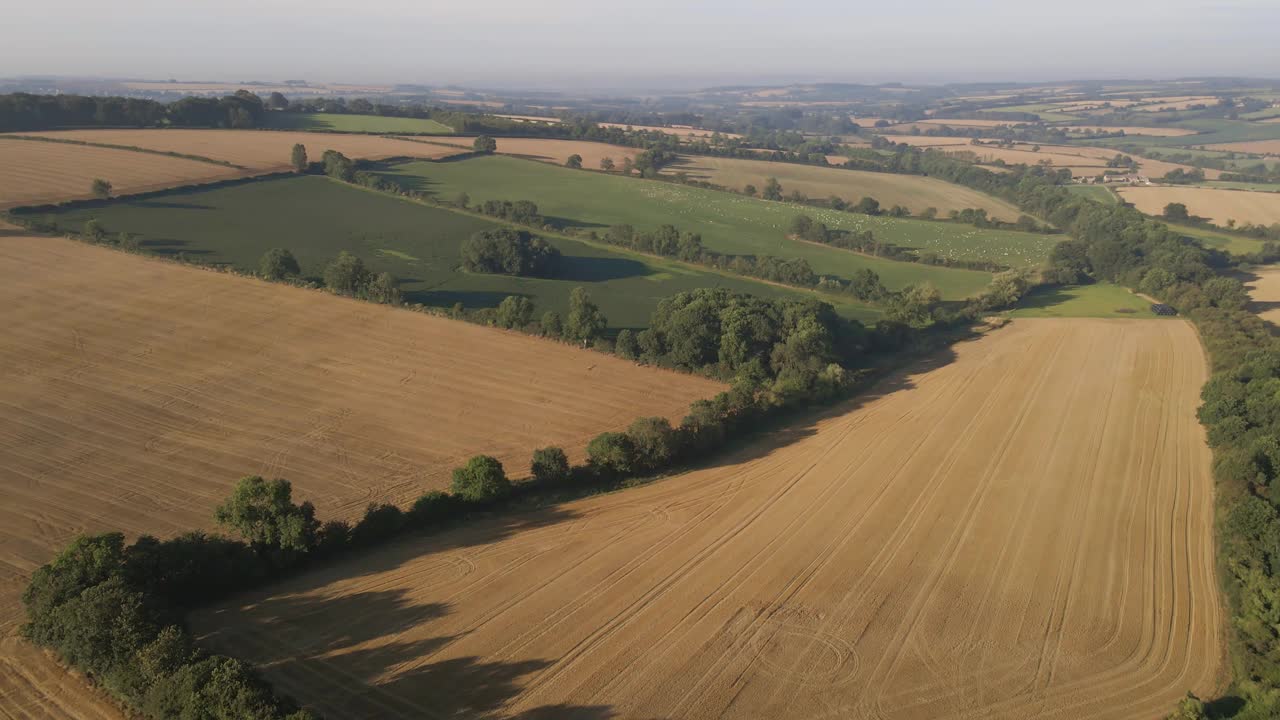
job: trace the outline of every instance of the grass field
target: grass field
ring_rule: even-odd
[[[380,159],[394,157],[438,158],[465,152],[470,148],[454,147],[370,135],[243,130],[163,129],[93,129],[85,130],[54,131],[23,134],[44,138],[135,147],[161,152],[185,153],[227,162],[261,172],[291,170],[291,154],[294,144],[303,144],[311,161],[318,161],[325,150],[334,149],[354,159]],[[105,168],[107,178],[113,177],[110,168]],[[4,152],[5,143],[0,142],[0,153]]]
[[[1162,718],[1188,690],[1213,698],[1224,666],[1224,617],[1215,573],[1213,480],[1210,453],[1195,413],[1208,369],[1194,329],[1186,321],[1014,320],[1009,326],[958,347],[954,360],[932,370],[909,368],[874,392],[806,424],[761,438],[715,465],[638,488],[395,543],[195,613],[190,624],[213,648],[253,660],[278,687],[334,718],[579,718],[971,720],[975,718],[1128,720]]]
[[[1171,228],[1196,239],[1206,246],[1237,254],[1246,254],[1262,250],[1263,240],[1251,238],[1194,226],[1167,223]]]
[[[721,286],[768,297],[793,296],[801,292],[564,239],[552,239],[565,255],[563,276],[555,280],[468,273],[460,269],[460,244],[475,232],[496,226],[489,220],[440,209],[349,186],[317,176],[303,176],[65,211],[49,216],[63,228],[78,231],[88,219],[97,218],[110,233],[126,231],[137,235],[146,250],[163,254],[183,253],[198,260],[255,271],[260,257],[269,247],[287,247],[296,255],[306,276],[319,277],[325,264],[344,249],[360,256],[373,271],[395,274],[407,301],[448,308],[459,302],[468,308],[495,307],[506,295],[523,294],[536,301],[539,314],[551,309],[565,314],[569,291],[578,284],[587,287],[615,327],[643,327],[660,299],[696,287]],[[872,322],[880,313],[862,304],[835,302],[843,314]]]
[[[355,519],[370,502],[408,503],[427,489],[448,486],[450,469],[480,451],[500,458],[513,478],[526,476],[531,450],[555,443],[581,460],[587,439],[601,431],[623,428],[640,414],[682,418],[691,400],[716,394],[723,386],[698,377],[664,371],[526,336],[134,256],[59,238],[29,237],[6,227],[0,235],[0,306],[4,307],[5,331],[0,337],[0,622],[0,719],[103,720],[122,717],[108,699],[14,636],[24,617],[19,598],[30,573],[78,534],[109,531],[164,536],[213,527],[212,511],[242,475],[284,477],[325,516]]]
[[[0,135],[0,208],[92,197],[91,182],[100,177],[111,182],[116,193],[142,192],[180,185],[217,181],[244,176],[245,171],[206,162],[124,150],[68,144],[14,139]]]
[[[510,158],[490,157],[443,163],[415,162],[384,166],[384,175],[408,187],[450,199],[465,190],[473,201],[489,199],[532,199],[555,224],[604,230],[612,224],[629,223],[640,229],[653,229],[664,223],[701,233],[708,248],[732,254],[766,254],[807,259],[816,272],[848,277],[858,268],[872,268],[891,289],[926,280],[933,282],[948,298],[962,298],[983,289],[991,277],[986,273],[888,261],[833,248],[786,240],[785,233],[795,214],[809,214],[833,227],[872,231],[883,240],[955,257],[986,258],[1014,266],[1031,266],[1042,262],[1060,237],[1015,232],[982,230],[967,225],[867,216],[749,198],[733,194],[668,183],[557,168]]]
[[[775,177],[781,183],[784,194],[799,191],[813,198],[824,199],[834,195],[853,203],[865,196],[875,197],[885,209],[899,204],[918,214],[927,207],[935,207],[944,217],[948,211],[975,208],[985,209],[990,217],[1012,222],[1022,214],[1016,207],[999,199],[972,189],[924,176],[859,171],[800,164],[731,158],[696,156],[682,156],[680,161],[664,169],[666,175],[684,171],[693,179],[704,180],[739,191],[748,183],[762,189],[768,177]]]
[[[1225,226],[1228,220],[1235,220],[1238,224],[1249,223],[1268,225],[1280,222],[1280,193],[1233,190],[1177,186],[1124,187],[1118,190],[1124,200],[1131,203],[1142,212],[1153,215],[1160,215],[1168,203],[1184,203],[1191,215],[1210,219],[1214,224]]]
[[[1095,200],[1109,204],[1118,204],[1119,199],[1111,189],[1105,186],[1095,185],[1067,185],[1067,190],[1072,193],[1085,196]]]
[[[392,117],[369,115],[323,113],[298,113],[281,111],[267,113],[267,127],[282,129],[310,131],[326,131],[368,133],[388,133],[444,135],[453,134],[454,130],[448,126],[431,119]]]
[[[1007,313],[1010,317],[1045,318],[1089,317],[1094,318],[1161,318],[1150,313],[1150,302],[1122,287],[1108,283],[1096,283],[1088,285],[1068,286],[1044,286],[1033,291],[1015,309]]]

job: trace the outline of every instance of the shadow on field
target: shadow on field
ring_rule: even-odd
[[[161,255],[208,255],[213,254],[211,250],[190,248],[190,241],[170,238],[159,238],[139,241],[139,247],[150,252]]]
[[[600,282],[641,276],[650,274],[650,268],[643,263],[629,258],[615,257],[567,256],[561,257],[560,268],[554,279],[563,281],[584,282]]]
[[[600,223],[556,216],[543,216],[544,222],[558,230],[573,229],[607,229],[609,225]]]
[[[549,541],[584,517],[579,509],[564,502],[576,496],[571,490],[562,496],[544,496],[542,506],[526,510],[509,509],[471,517],[462,525],[433,534],[407,536],[383,546],[352,553],[343,560],[288,579],[269,588],[241,595],[222,607],[197,612],[202,645],[250,660],[285,690],[307,690],[303,700],[332,717],[383,718],[467,717],[518,720],[606,720],[619,715],[609,706],[550,705],[511,715],[502,711],[559,658],[512,658],[514,644],[498,655],[466,655],[466,651],[487,651],[465,645],[470,626],[449,622],[450,613],[476,596],[504,591],[479,562],[502,562],[504,549],[493,545],[529,532],[550,530]],[[745,436],[731,448],[672,470],[672,475],[702,468],[746,465],[787,446],[817,436],[824,422],[847,414],[888,395],[915,387],[915,378],[951,363],[957,356],[953,345],[978,336],[970,334],[952,337],[952,345],[906,365],[888,358],[878,367],[863,370],[878,378],[855,397],[824,409],[797,411]],[[498,620],[506,608],[523,596],[508,587],[486,620]],[[374,577],[413,564],[399,576]],[[512,627],[512,640],[531,628]],[[535,552],[556,552],[552,546]]]
[[[496,308],[507,296],[518,293],[493,291],[441,290],[415,290],[402,292],[404,301],[411,304],[419,303],[429,306],[449,308],[459,303],[466,309]]]
[[[140,200],[129,204],[135,207],[166,209],[197,210],[216,210],[217,208],[213,206],[186,202],[175,202],[159,200]]]

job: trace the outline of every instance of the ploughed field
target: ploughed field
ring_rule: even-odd
[[[212,510],[245,474],[289,478],[298,494],[315,502],[321,516],[357,517],[371,501],[406,505],[428,489],[447,487],[450,470],[478,452],[496,455],[516,479],[525,476],[533,449],[558,444],[581,461],[589,437],[647,414],[681,418],[692,400],[718,393],[718,384],[531,337],[139,257],[56,238],[31,238],[0,227],[0,307],[5,307],[5,332],[0,337],[0,717],[101,717],[85,688],[13,637],[22,618],[19,596],[31,572],[78,533],[110,530],[166,536],[212,525]]]
[[[534,301],[537,315],[554,310],[566,317],[570,292],[577,285],[587,288],[615,328],[644,326],[661,299],[698,287],[723,287],[768,297],[812,297],[812,292],[781,287],[668,261],[563,238],[548,239],[562,251],[560,273],[552,279],[466,272],[462,266],[462,244],[475,233],[499,227],[494,220],[434,207],[315,176],[274,179],[214,189],[202,189],[48,213],[38,216],[68,231],[80,231],[88,220],[95,218],[108,233],[133,233],[145,251],[170,255],[182,254],[208,264],[225,264],[250,272],[256,271],[260,257],[271,247],[286,247],[297,256],[304,276],[319,280],[325,266],[343,249],[360,257],[372,271],[393,273],[407,302],[451,309],[457,302],[469,309],[495,307],[508,295],[525,295]],[[868,322],[879,318],[879,310],[838,296],[824,295],[843,314]],[[510,160],[519,164],[540,167],[533,163]]]
[[[280,688],[335,718],[538,717],[575,718],[1161,718],[1187,690],[1212,696],[1223,670],[1222,619],[1214,573],[1211,458],[1194,413],[1207,367],[1193,328],[1180,320],[1021,320],[960,347],[952,362],[909,371],[807,426],[780,431],[709,467],[630,490],[401,542],[195,614],[193,626],[213,647],[252,659]]]
[[[21,133],[25,136],[132,147],[161,152],[198,156],[231,163],[256,171],[282,171],[291,169],[291,154],[294,144],[304,144],[311,161],[319,161],[324,151],[332,149],[356,159],[381,159],[393,157],[438,158],[460,153],[465,150],[446,146],[372,135],[250,130],[154,129],[91,129]],[[27,142],[50,153],[50,148],[64,148],[64,153],[85,152],[95,149],[64,145]],[[107,165],[98,170],[98,175],[116,183],[116,171]],[[136,163],[154,155],[139,153],[132,157]],[[87,195],[88,179],[82,188],[74,188]],[[0,144],[0,154],[9,143]],[[116,187],[120,192],[128,188]]]
[[[109,180],[117,193],[144,192],[179,185],[211,182],[243,176],[247,172],[234,167],[188,159],[116,149],[15,139],[0,135],[0,209],[22,205],[50,203],[91,197],[91,184],[96,177]]]

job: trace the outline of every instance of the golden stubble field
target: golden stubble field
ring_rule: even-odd
[[[56,238],[32,238],[0,225],[0,306],[5,308],[0,352],[0,718],[97,717],[102,708],[82,686],[12,636],[23,616],[18,598],[30,573],[77,533],[109,530],[166,535],[212,526],[212,511],[241,476],[256,474],[293,480],[297,495],[315,501],[320,516],[353,518],[370,502],[406,504],[426,490],[448,486],[450,469],[479,452],[499,457],[514,478],[527,476],[530,453],[539,446],[560,445],[580,461],[587,441],[598,432],[623,427],[642,414],[681,418],[692,400],[719,392],[720,384],[530,337],[111,251]]]
[[[598,169],[603,158],[611,158],[620,169],[624,158],[635,158],[642,150],[636,148],[586,141],[538,138],[497,138],[497,152],[555,164],[564,164],[570,155],[577,154],[581,156],[584,169]],[[436,136],[431,138],[431,143],[443,143],[471,148],[474,138],[467,137],[448,137]]]
[[[0,208],[91,198],[91,183],[96,178],[109,179],[116,193],[146,192],[184,184],[211,182],[246,176],[246,171],[215,164],[154,154],[80,145],[9,139],[0,134]]]
[[[984,208],[990,217],[1012,222],[1022,214],[1012,205],[989,195],[958,185],[924,176],[869,172],[817,166],[744,159],[697,156],[681,156],[680,162],[664,167],[664,173],[687,172],[692,179],[703,180],[739,190],[749,183],[762,190],[768,177],[777,178],[785,193],[799,191],[813,198],[824,199],[834,195],[853,203],[865,196],[875,197],[885,210],[895,205],[903,205],[916,214],[928,207],[935,207],[944,215],[949,211],[970,208]],[[828,162],[844,162],[847,158],[830,156]]]
[[[1160,215],[1168,203],[1184,203],[1190,215],[1208,218],[1215,224],[1222,225],[1232,219],[1241,224],[1250,223],[1269,225],[1280,223],[1280,193],[1179,186],[1146,186],[1120,188],[1116,189],[1124,200],[1131,203],[1142,212],[1153,215]]]
[[[332,149],[356,159],[382,159],[390,157],[440,158],[461,152],[444,146],[376,135],[249,130],[156,129],[94,129],[27,133],[21,135],[135,147],[162,152],[182,153],[228,162],[254,170],[265,172],[291,169],[291,150],[296,142],[305,145],[310,160],[319,161],[324,151]],[[28,143],[35,145],[53,145],[49,143]],[[146,157],[147,153],[134,153]]]
[[[911,370],[815,422],[764,438],[717,465],[632,490],[403,542],[196,614],[193,627],[214,647],[252,658],[279,687],[336,718],[760,718],[993,719],[1160,718],[1189,690],[1212,696],[1224,677],[1223,620],[1215,579],[1210,454],[1194,413],[1207,367],[1192,326],[1177,320],[1018,320],[982,339],[961,345],[953,362]]]

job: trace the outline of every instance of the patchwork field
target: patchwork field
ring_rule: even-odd
[[[630,125],[619,123],[598,122],[599,127],[607,127],[627,129],[642,131],[659,132],[679,136],[683,138],[711,138],[716,132],[708,130],[686,126],[664,126]],[[728,138],[742,138],[740,134],[721,131],[720,136]]]
[[[453,128],[431,119],[370,115],[321,113],[270,112],[266,115],[268,127],[297,130],[378,133],[453,134]]]
[[[1122,170],[1107,167],[1105,163],[1119,153],[1113,149],[1073,145],[1041,145],[1039,151],[1033,150],[1034,145],[1021,143],[1009,148],[984,145],[940,149],[949,152],[973,152],[977,157],[979,162],[988,163],[1001,160],[1009,164],[1035,165],[1046,162],[1055,168],[1069,168],[1074,175],[1097,175],[1122,172]],[[1190,166],[1136,156],[1140,172],[1154,178],[1158,178],[1175,169],[1192,170]],[[1205,177],[1212,179],[1219,177],[1222,172],[1214,169],[1204,169]]]
[[[1108,133],[1123,131],[1127,135],[1139,135],[1163,137],[1178,137],[1196,134],[1195,130],[1173,127],[1122,126],[1077,126],[1064,126],[1059,128],[1071,132],[1081,132],[1090,131]]]
[[[667,174],[683,171],[693,178],[740,190],[748,183],[762,189],[768,177],[775,177],[782,185],[784,194],[797,190],[813,198],[840,197],[852,203],[865,196],[875,197],[885,209],[895,205],[903,205],[918,214],[927,207],[935,207],[944,217],[948,211],[970,208],[983,208],[991,217],[1012,222],[1021,214],[1014,206],[989,195],[958,185],[923,176],[858,171],[799,164],[728,158],[696,156],[682,156],[681,161],[664,169]]]
[[[244,176],[245,171],[217,164],[153,154],[105,148],[13,139],[0,135],[0,208],[92,197],[91,184],[94,179],[103,178],[112,182],[116,193],[144,192],[177,185],[210,182]]]
[[[807,259],[816,272],[850,277],[860,267],[875,270],[887,286],[894,288],[927,280],[934,283],[946,297],[961,298],[981,290],[991,280],[988,273],[885,260],[825,246],[788,240],[785,235],[795,215],[805,213],[835,228],[872,231],[881,239],[950,256],[988,258],[1019,266],[1037,264],[1045,259],[1057,237],[1019,232],[983,230],[961,224],[868,216],[778,202],[770,202],[723,192],[670,183],[564,169],[500,156],[445,163],[413,162],[384,165],[384,176],[406,187],[450,198],[467,191],[473,202],[488,199],[528,199],[537,203],[542,213],[560,225],[604,231],[611,225],[627,223],[641,230],[652,230],[665,223],[701,234],[705,244],[713,250],[735,254],[766,254]]]
[[[1215,580],[1211,459],[1195,414],[1207,368],[1193,328],[1182,321],[1017,320],[986,338],[962,345],[951,364],[909,371],[883,386],[884,395],[847,404],[807,427],[780,432],[713,466],[640,488],[400,543],[196,614],[192,626],[214,646],[256,661],[279,687],[335,718],[487,717],[642,718],[1116,719],[1161,718],[1188,689],[1212,697],[1223,671],[1223,621]]]
[[[21,619],[19,593],[30,573],[77,533],[110,529],[164,535],[210,526],[212,509],[244,474],[287,478],[326,515],[353,517],[372,501],[405,504],[427,489],[446,486],[450,469],[477,452],[494,453],[516,477],[525,475],[532,449],[556,443],[581,460],[587,439],[601,431],[623,427],[639,415],[683,416],[690,400],[718,393],[722,386],[701,378],[643,367],[612,357],[516,334],[120,253],[56,238],[29,238],[7,228],[0,237],[0,303],[5,309],[6,330],[0,344],[0,638],[0,718],[110,717],[75,692],[80,685],[11,637]]]
[[[1209,149],[1243,153],[1251,153],[1271,155],[1280,155],[1280,139],[1270,139],[1253,141],[1221,143],[1206,145]]]
[[[310,160],[318,161],[325,150],[332,149],[356,159],[380,159],[394,157],[439,158],[463,152],[446,146],[370,135],[241,130],[159,129],[94,129],[29,133],[23,135],[134,147],[157,151],[189,154],[227,162],[261,172],[286,170],[290,168],[292,146],[298,142],[306,146]],[[52,143],[26,143],[39,146],[77,148],[73,145],[56,145]],[[8,146],[16,142],[0,142],[0,154]],[[109,178],[113,175],[108,167],[104,170]],[[81,151],[94,149],[79,147]]]
[[[497,226],[493,221],[355,188],[317,176],[287,178],[59,212],[42,217],[68,230],[79,231],[88,219],[97,219],[109,233],[127,231],[137,236],[144,250],[160,254],[183,254],[209,264],[228,264],[249,272],[256,271],[260,257],[271,247],[286,247],[296,255],[305,276],[319,279],[326,264],[344,249],[357,255],[375,272],[390,272],[397,278],[406,301],[449,309],[457,302],[470,309],[496,306],[508,295],[521,294],[535,301],[537,315],[552,309],[566,315],[569,294],[576,285],[587,287],[614,327],[643,327],[661,299],[692,288],[720,286],[768,297],[799,297],[803,292],[563,238],[550,239],[563,253],[561,274],[556,280],[464,272],[460,245],[474,233]],[[843,314],[872,322],[880,313],[868,306],[832,298]],[[533,163],[505,159],[525,166],[544,167]]]
[[[1117,190],[1125,201],[1132,203],[1142,212],[1154,215],[1160,215],[1167,203],[1184,203],[1191,215],[1209,218],[1214,224],[1225,225],[1228,220],[1233,219],[1238,223],[1251,223],[1267,225],[1280,222],[1280,193],[1269,193],[1194,187],[1168,186],[1153,186],[1149,187],[1126,187]]]

